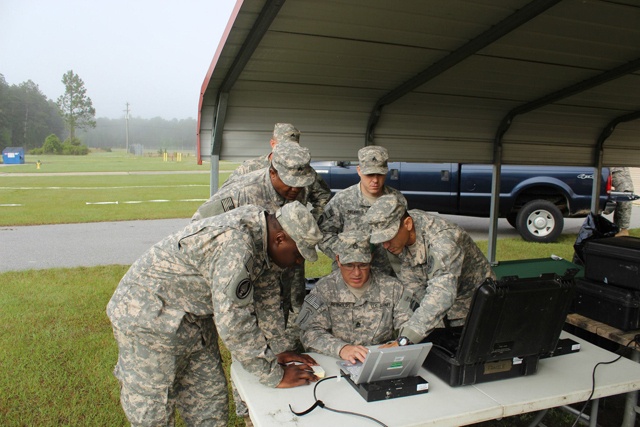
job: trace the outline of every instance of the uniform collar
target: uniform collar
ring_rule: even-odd
[[[271,182],[270,173],[270,168],[267,168],[264,178],[265,182],[264,184],[268,194],[268,199],[272,200],[280,207],[286,203],[286,199],[279,194],[277,192],[273,186]],[[271,212],[274,213],[276,212]]]

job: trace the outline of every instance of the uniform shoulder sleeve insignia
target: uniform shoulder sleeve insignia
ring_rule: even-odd
[[[245,266],[243,266],[226,288],[226,296],[235,304],[239,306],[246,306],[253,302],[253,295],[254,285]]]
[[[228,197],[221,200],[220,203],[224,212],[227,212],[234,209],[235,207],[233,200],[231,197]]]
[[[223,213],[234,209],[235,205],[231,196],[223,199],[205,203],[199,208],[197,213],[200,215],[200,219],[216,216]]]
[[[316,314],[324,307],[324,303],[322,299],[317,295],[312,293],[306,296],[303,304],[300,310],[300,312],[296,320],[296,322],[301,329],[305,329]]]

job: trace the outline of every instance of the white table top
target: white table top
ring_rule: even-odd
[[[581,343],[581,352],[540,360],[537,374],[529,376],[459,387],[451,387],[436,376],[423,369],[420,374],[429,382],[429,393],[421,395],[367,403],[345,380],[328,379],[317,386],[315,395],[329,408],[365,414],[391,426],[459,426],[584,401],[588,398],[591,390],[591,373],[596,363],[614,360],[616,355],[564,332],[561,336],[571,338]],[[314,384],[288,389],[275,389],[261,385],[256,377],[246,372],[237,361],[231,368],[231,376],[248,407],[255,427],[280,426],[335,426],[348,424],[354,427],[376,425],[373,421],[350,415],[336,413],[323,408],[317,408],[305,416],[297,416],[289,410],[289,404],[298,412],[304,411],[314,403],[313,390]],[[598,366],[596,377],[596,391],[594,398],[618,394],[640,389],[640,365],[623,358],[614,364]],[[338,371],[335,358],[311,353],[324,369],[327,376],[337,375]]]

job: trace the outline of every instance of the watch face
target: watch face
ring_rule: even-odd
[[[399,347],[400,346],[404,346],[408,344],[408,339],[405,337],[400,337],[398,340]]]

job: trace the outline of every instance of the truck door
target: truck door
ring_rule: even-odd
[[[467,164],[462,164],[460,168],[459,211],[461,215],[469,215],[485,217],[489,217],[491,202],[491,198],[493,169],[493,165]],[[501,179],[501,193],[505,192],[504,183],[504,179]],[[504,174],[505,168],[503,165],[502,172]]]
[[[394,170],[390,170],[387,180],[388,184],[401,190],[409,202],[409,208],[435,212],[451,212],[455,207],[457,183],[458,177],[456,163],[423,163],[401,162],[396,173],[398,178],[394,180]],[[393,182],[400,182],[397,187]]]

